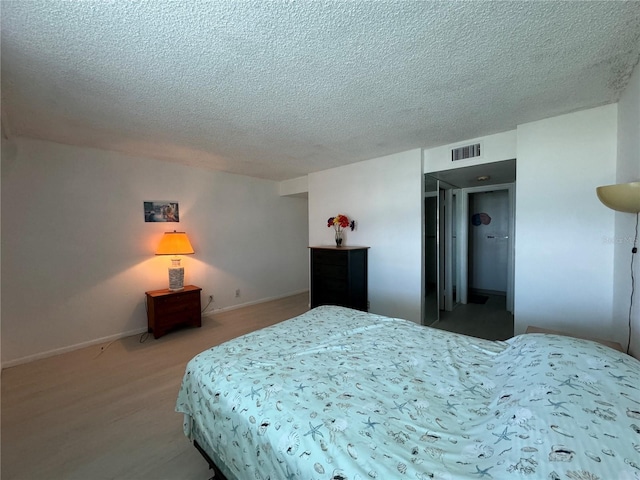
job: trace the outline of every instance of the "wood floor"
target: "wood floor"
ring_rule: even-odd
[[[157,340],[150,336],[144,343],[136,336],[9,368],[2,372],[1,413],[1,479],[6,480],[61,479],[94,480],[111,479],[152,480],[205,480],[211,477],[207,464],[182,433],[182,416],[175,412],[175,402],[186,363],[197,353],[235,337],[298,315],[308,310],[308,294],[304,293],[283,299],[204,317],[202,328],[177,331]]]

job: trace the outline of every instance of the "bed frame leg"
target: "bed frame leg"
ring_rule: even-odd
[[[197,449],[207,462],[209,465],[210,470],[213,470],[214,474],[209,480],[227,480],[225,476],[222,473],[217,466],[209,456],[195,440],[193,442],[194,447]]]

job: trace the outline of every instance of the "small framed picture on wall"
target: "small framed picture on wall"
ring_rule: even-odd
[[[179,204],[175,201],[144,201],[144,214],[145,222],[179,222]]]

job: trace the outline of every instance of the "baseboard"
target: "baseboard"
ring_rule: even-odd
[[[84,348],[121,339],[127,337],[147,332],[147,327],[145,327],[116,334],[72,345],[35,354],[4,362],[2,362],[0,369],[4,369],[42,359]],[[300,294],[310,291],[307,289],[297,291],[277,296],[265,298],[232,306],[206,311],[201,314],[204,317],[212,316],[216,314],[266,302],[277,300],[291,296]]]
[[[147,332],[147,327],[144,327],[96,339],[72,345],[35,354],[4,362],[2,362],[2,369],[8,368],[22,364],[70,352],[76,350],[117,340],[134,335],[136,335]]]
[[[234,310],[258,304],[264,303],[281,299],[300,294],[309,292],[308,288],[303,290],[296,291],[281,295],[259,299],[254,301],[248,302],[227,307],[217,308],[212,309],[214,310],[208,310],[202,313],[202,317],[207,317],[212,316],[216,314]]]

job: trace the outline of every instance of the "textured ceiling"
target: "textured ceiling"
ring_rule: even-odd
[[[640,2],[495,2],[218,0],[213,2],[2,0],[2,130],[9,136],[28,136],[57,142],[106,149],[258,177],[280,180],[413,148],[436,146],[515,128],[518,124],[617,101],[640,55]]]

